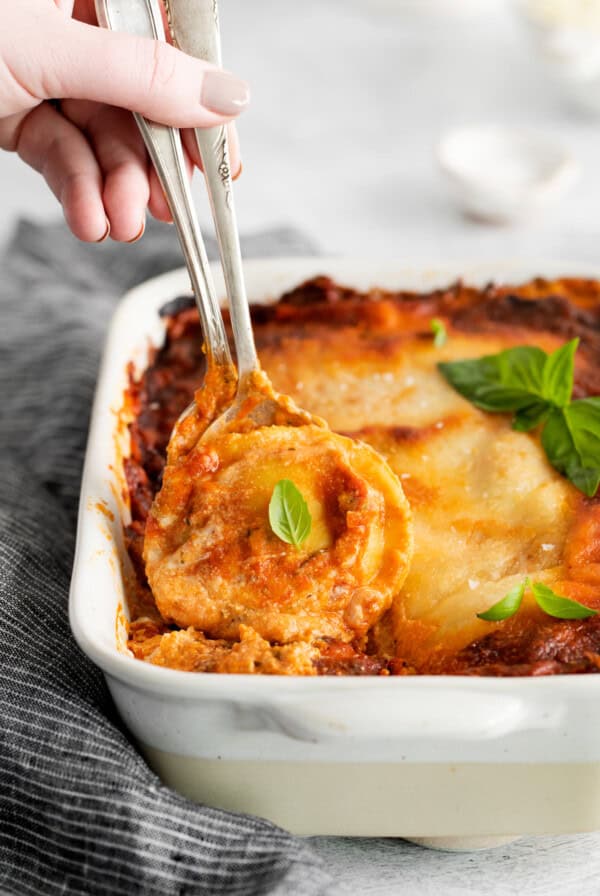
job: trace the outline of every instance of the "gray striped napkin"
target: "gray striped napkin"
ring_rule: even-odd
[[[332,894],[340,891],[307,843],[259,819],[196,806],[163,786],[136,752],[117,719],[101,674],[76,647],[68,629],[67,600],[74,542],[74,524],[88,417],[104,332],[118,296],[134,284],[182,263],[171,229],[152,225],[143,240],[134,246],[86,246],[76,243],[62,226],[40,227],[22,222],[1,260],[0,399],[0,892],[4,894],[87,894],[181,896],[231,894]],[[245,255],[309,253],[313,247],[291,230],[281,229],[246,240]]]

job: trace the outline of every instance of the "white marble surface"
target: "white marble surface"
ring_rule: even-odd
[[[365,839],[315,838],[312,842],[327,865],[347,887],[351,896],[596,896],[600,893],[598,849],[600,844],[600,835],[524,839],[507,846],[475,853],[452,853],[428,850],[407,842],[390,839],[369,840]]]
[[[324,252],[402,257],[407,259],[553,257],[600,263],[600,122],[583,119],[564,106],[547,82],[509,8],[502,0],[478,0],[474,17],[429,17],[424,13],[405,15],[383,12],[394,0],[304,0],[300,4],[267,0],[221,0],[226,62],[253,85],[253,105],[240,124],[245,172],[237,187],[238,213],[244,231],[285,222],[307,230]],[[318,838],[314,844],[350,892],[367,896],[560,896],[589,896],[600,893],[600,834],[574,837],[528,839],[485,853],[458,855],[430,852],[400,841]],[[442,129],[461,123],[529,124],[561,137],[582,164],[582,177],[565,199],[543,217],[512,229],[482,226],[462,218],[452,206],[433,161],[433,146]],[[57,214],[57,205],[39,178],[13,157],[0,153],[1,210],[0,241],[5,238],[18,215],[47,220]]]

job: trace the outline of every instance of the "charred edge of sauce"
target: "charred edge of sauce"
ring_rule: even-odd
[[[594,394],[594,368],[600,355],[600,282],[573,278],[549,281],[539,277],[518,287],[490,284],[479,290],[458,281],[447,288],[422,293],[374,289],[364,293],[338,284],[324,275],[300,284],[272,304],[251,307],[258,348],[281,344],[286,337],[300,339],[344,327],[360,327],[384,352],[386,341],[396,339],[397,310],[423,320],[423,333],[430,339],[429,320],[435,316],[442,318],[451,330],[467,332],[546,332],[562,339],[580,337],[581,343],[574,392],[575,397]],[[144,601],[149,596],[142,557],[142,547],[145,522],[154,495],[160,486],[168,440],[175,421],[191,400],[202,379],[204,367],[199,321],[193,298],[184,295],[164,305],[159,314],[167,321],[164,345],[151,354],[147,368],[139,380],[129,370],[129,386],[125,399],[134,421],[128,424],[131,440],[131,456],[124,461],[124,472],[131,503],[132,521],[126,530],[126,542]],[[514,642],[498,630],[471,644],[453,658],[441,658],[438,665],[418,672],[497,676],[600,672],[600,620],[551,623],[552,632],[542,628],[514,654]],[[316,664],[319,675],[396,675],[416,673],[400,659],[383,658],[361,652],[355,645],[333,645],[323,650]],[[417,441],[421,436],[420,430],[396,425],[386,435],[400,441]]]
[[[375,675],[390,675],[390,661],[380,657],[366,654],[355,649],[353,645],[341,642],[331,642],[321,649],[319,658],[314,663],[319,675],[329,676],[346,675],[354,676]]]
[[[506,676],[527,675],[583,674],[600,672],[600,618],[596,617],[585,620],[549,620],[542,622],[524,617],[516,618],[513,624],[496,630],[470,644],[451,659],[442,661],[439,668],[433,667],[429,670],[433,673]],[[515,625],[519,630],[515,639]]]
[[[189,295],[183,295],[175,298],[164,305],[159,309],[159,316],[162,318],[170,318],[176,316],[184,311],[188,311],[195,307],[195,301],[193,296]]]

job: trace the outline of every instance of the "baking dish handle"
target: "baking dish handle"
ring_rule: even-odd
[[[548,703],[526,699],[506,693],[492,694],[457,688],[452,690],[440,689],[429,691],[417,690],[400,694],[392,692],[347,692],[308,698],[286,699],[285,703],[271,702],[261,707],[263,720],[269,725],[296,739],[321,742],[341,737],[373,738],[375,731],[378,738],[432,738],[489,740],[519,731],[558,727],[565,718],[565,707],[559,702]]]

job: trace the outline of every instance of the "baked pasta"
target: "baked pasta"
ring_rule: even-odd
[[[325,426],[269,425],[243,432],[226,432],[172,456],[171,448],[161,487],[146,522],[144,546],[145,571],[159,612],[164,620],[235,642],[243,624],[271,643],[312,642],[326,638],[350,642],[365,636],[390,604],[406,578],[412,551],[412,531],[409,506],[399,482],[380,455],[369,446],[330,432]],[[270,526],[269,502],[279,482],[293,483],[307,504],[310,529],[298,545],[282,540]]]
[[[271,305],[253,307],[254,332],[261,362],[273,384],[344,437],[334,466],[347,469],[347,479],[336,483],[331,495],[353,494],[365,514],[378,513],[368,495],[356,496],[352,478],[362,442],[376,450],[398,477],[411,510],[414,553],[408,566],[409,540],[404,518],[393,523],[403,570],[394,580],[396,558],[390,554],[392,588],[381,602],[364,591],[354,606],[330,604],[299,580],[294,599],[275,607],[268,593],[287,572],[279,560],[263,569],[261,592],[244,600],[244,582],[212,581],[210,602],[187,601],[184,588],[176,608],[154,599],[143,558],[144,533],[152,502],[161,484],[168,441],[176,419],[191,400],[203,376],[200,325],[190,299],[179,300],[165,308],[166,339],[139,380],[132,376],[126,399],[132,450],[124,465],[133,519],[125,532],[137,579],[130,595],[129,648],[136,658],[158,665],[191,671],[281,674],[444,674],[523,675],[596,672],[600,663],[600,499],[587,496],[550,461],[539,426],[516,431],[511,413],[490,413],[465,398],[441,373],[444,364],[493,356],[519,346],[536,347],[550,354],[577,336],[580,341],[575,357],[574,399],[600,395],[600,284],[586,280],[536,281],[518,286],[489,286],[480,290],[459,283],[428,293],[356,291],[320,277],[299,286]],[[248,537],[268,542],[268,530],[259,524],[276,478],[288,474],[307,492],[316,524],[300,555],[284,552],[297,569],[313,564],[331,547],[331,532],[318,524],[325,498],[312,495],[300,429],[271,433],[273,457],[285,458],[288,448],[298,453],[295,467],[275,470],[260,488],[260,508],[239,505]],[[239,493],[253,448],[240,435],[227,462]],[[574,618],[556,618],[544,610],[535,587],[583,610]],[[518,611],[490,622],[482,613],[520,591]],[[216,490],[208,533],[223,526],[223,501]],[[203,544],[207,576],[211,550],[228,550],[222,538]],[[246,548],[241,538],[231,547],[238,561]],[[432,321],[444,331],[443,341],[433,337]],[[381,488],[398,488],[387,478]]]

